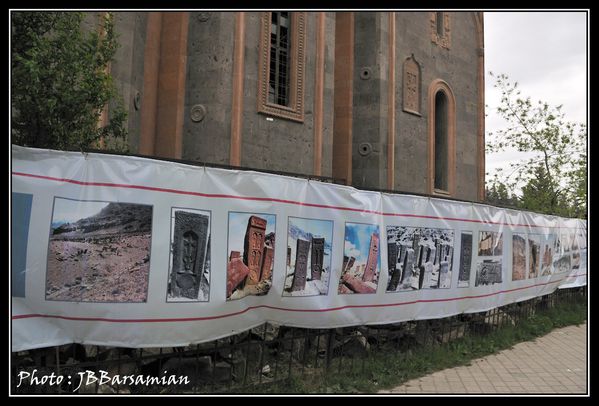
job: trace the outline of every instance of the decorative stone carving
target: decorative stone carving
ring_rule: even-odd
[[[387,291],[395,291],[399,282],[400,271],[396,268],[398,256],[398,245],[395,243],[388,243],[388,270],[390,277],[389,283],[388,284]]]
[[[430,12],[430,25],[431,41],[436,44],[448,50],[451,46],[451,26],[450,13],[446,12]],[[438,18],[442,18],[444,21],[438,21]]]
[[[377,268],[378,264],[379,242],[379,236],[376,234],[372,234],[370,242],[369,252],[363,276],[363,281],[368,282],[372,282],[376,277]]]
[[[297,240],[296,253],[295,269],[291,291],[305,290],[307,267],[308,254],[310,249],[310,242],[300,238]]]
[[[204,105],[198,104],[192,107],[190,112],[191,120],[194,122],[201,122],[205,117],[206,113],[206,109]]]
[[[420,116],[421,73],[420,65],[416,61],[412,53],[412,56],[406,59],[403,66],[403,111],[410,113],[415,114]]]
[[[244,241],[244,254],[243,261],[249,269],[247,284],[252,285],[256,284],[260,281],[263,250],[264,246],[266,225],[267,225],[267,220],[256,216],[252,216],[249,218]]]
[[[171,295],[175,297],[183,297],[193,299],[197,299],[205,264],[206,256],[206,246],[208,235],[208,216],[181,211],[175,212],[175,229],[173,243],[173,268],[171,273],[170,290]]]
[[[311,260],[311,272],[312,280],[321,280],[321,276],[322,272],[324,256],[324,250],[325,238],[318,238],[312,237]]]
[[[472,248],[472,233],[461,233],[461,251],[459,271],[458,278],[458,284],[463,283],[460,285],[469,285],[470,275],[471,270]]]

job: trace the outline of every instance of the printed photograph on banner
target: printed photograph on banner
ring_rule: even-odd
[[[169,270],[167,288],[167,302],[201,302],[209,300],[210,280],[210,251],[211,229],[211,212],[192,209],[171,207],[171,225]]]
[[[473,235],[472,231],[461,231],[461,246],[460,261],[458,278],[458,282],[457,284],[458,288],[469,287],[470,283],[472,256],[473,248],[472,250],[473,240],[472,235]]]
[[[502,283],[503,279],[502,270],[503,238],[503,234],[499,232],[479,231],[478,246],[478,252],[475,281],[475,287],[485,285],[490,285]]]
[[[344,253],[342,269],[341,275],[338,287],[338,294],[355,294],[376,293],[379,278],[380,262],[380,235],[378,225],[355,223],[345,223]]]
[[[553,267],[554,273],[560,273],[569,272],[571,269],[571,262],[570,253],[565,253],[564,237],[564,233],[555,235],[553,255]]]
[[[576,241],[576,245],[578,248],[579,258],[577,268],[572,269],[582,269],[587,271],[587,248],[586,233],[584,229],[579,229],[575,237]]]
[[[450,288],[452,271],[454,231],[449,229],[423,228],[396,226],[387,226],[387,233],[389,274],[387,292],[391,292],[424,289]]]
[[[523,280],[527,278],[527,262],[526,264],[527,256],[527,238],[526,234],[518,233],[513,233],[512,238],[512,281],[519,280]]]
[[[580,252],[579,248],[577,235],[574,235],[572,239],[573,240],[572,244],[571,253],[571,260],[572,270],[576,270],[580,268]]]
[[[529,260],[528,277],[529,279],[538,277],[539,275],[541,258],[540,237],[542,236],[535,234],[531,234],[528,236],[529,256]]]
[[[27,265],[27,253],[33,194],[11,192],[11,244],[11,297],[26,297],[25,292]]]
[[[88,302],[117,302],[138,303],[147,301],[152,231],[152,217],[153,207],[149,205],[102,201],[86,201],[55,197],[51,225],[47,263],[46,284],[46,300]]]
[[[549,234],[547,235],[540,235],[541,261],[541,270],[540,272],[541,276],[550,276],[553,272],[553,251],[555,235],[553,234]]]
[[[237,300],[249,295],[261,296],[268,293],[272,285],[272,274],[274,261],[276,216],[272,214],[237,212],[229,212],[228,228],[227,275],[226,296],[227,300]]]
[[[286,275],[283,296],[306,296],[327,295],[331,271],[331,249],[333,230],[333,221],[292,217],[288,217],[288,233],[286,257]]]

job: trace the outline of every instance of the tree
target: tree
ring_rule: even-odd
[[[496,110],[499,116],[504,119],[507,127],[487,135],[487,152],[503,152],[507,150],[514,150],[528,153],[529,157],[510,164],[508,170],[498,170],[491,181],[491,189],[504,189],[514,194],[521,190],[520,207],[549,214],[572,216],[586,216],[586,175],[587,169],[585,149],[587,133],[585,124],[566,121],[560,106],[552,107],[542,101],[532,104],[530,97],[522,98],[517,82],[511,83],[507,75],[501,74],[496,77],[495,87],[501,91],[501,104]]]
[[[107,142],[111,142],[114,149],[125,149],[126,131],[124,127],[126,112],[107,68],[118,47],[115,35],[112,14],[104,14],[99,32],[81,30],[84,13],[66,12],[12,12],[11,64],[12,74],[11,102],[12,106],[12,142],[19,145],[42,148],[64,149],[68,150],[96,148]],[[110,102],[110,119],[106,126],[99,126],[101,114]]]

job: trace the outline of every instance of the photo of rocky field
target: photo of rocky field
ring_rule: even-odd
[[[152,228],[152,206],[128,203],[85,201],[60,198],[55,198],[50,235],[47,264],[46,283],[46,300],[86,302],[145,302],[147,298]]]

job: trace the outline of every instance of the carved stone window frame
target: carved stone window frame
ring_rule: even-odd
[[[431,195],[446,196],[454,196],[456,188],[456,121],[456,103],[454,94],[448,83],[440,79],[435,79],[430,83],[428,94],[428,136],[429,140],[428,175],[428,190]],[[447,182],[448,186],[447,190],[436,189],[434,180],[435,174],[435,129],[436,125],[435,118],[435,101],[437,92],[443,92],[447,99],[447,144],[448,153],[447,160],[448,180]]]
[[[300,122],[304,122],[304,84],[305,60],[306,12],[294,12],[290,13],[291,19],[291,30],[290,35],[291,39],[290,64],[290,106],[279,105],[268,101],[269,70],[270,64],[270,36],[271,12],[262,12],[261,19],[258,90],[258,112],[271,116],[274,116]]]
[[[437,28],[437,16],[439,12],[430,12],[430,26],[431,40],[433,43],[446,49],[450,49],[451,45],[451,22],[450,13],[446,12],[440,12],[443,16],[443,35],[439,35]]]

